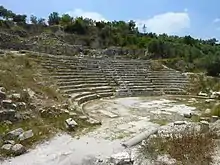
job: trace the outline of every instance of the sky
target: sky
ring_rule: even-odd
[[[220,4],[220,0],[0,0],[0,4],[16,13],[31,15],[32,14],[38,17],[48,18],[49,14],[54,11],[64,14],[67,13],[75,17],[77,16],[81,16],[98,20],[112,21],[113,20],[123,20],[125,21],[134,20],[140,31],[145,23],[148,32],[153,32],[159,34],[166,33],[170,35],[180,35],[178,36],[190,35],[197,38],[204,38],[202,39],[215,38],[220,39],[220,12],[219,8]]]

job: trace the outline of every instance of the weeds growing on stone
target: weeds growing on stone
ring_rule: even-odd
[[[167,154],[171,156],[172,158],[176,159],[177,162],[182,165],[196,165],[194,164],[203,165],[207,165],[211,164],[212,160],[212,155],[216,146],[215,141],[216,140],[214,140],[216,136],[213,132],[203,133],[198,132],[194,131],[186,132],[188,131],[183,131],[182,133],[178,134],[170,134],[166,137],[162,137],[158,135],[152,138],[145,141],[141,146],[139,151],[144,157],[149,159],[156,160],[157,156],[159,155],[163,155]]]

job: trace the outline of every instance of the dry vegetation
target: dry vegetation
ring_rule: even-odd
[[[206,76],[202,74],[192,74],[190,75],[189,75],[191,82],[192,86],[193,85],[190,90],[190,92],[197,95],[200,91],[205,92],[208,94],[209,94],[210,90],[215,91],[219,91],[220,89],[220,83],[219,78],[215,77]]]
[[[5,87],[7,91],[12,90],[16,90],[14,91],[20,92],[24,89],[30,88],[32,90],[37,93],[37,94],[46,96],[53,99],[55,98],[59,100],[61,99],[61,96],[56,92],[56,88],[55,86],[51,86],[52,82],[48,77],[43,77],[41,74],[40,69],[41,71],[40,65],[30,58],[26,58],[28,57],[24,55],[22,56],[17,56],[11,53],[8,53],[4,56],[0,57],[0,86],[1,86]]]
[[[215,141],[216,136],[215,134],[211,132],[205,133],[201,133],[193,131],[185,131],[179,134],[171,134],[167,137],[162,137],[158,135],[144,142],[139,151],[140,151],[141,155],[148,159],[156,160],[157,156],[159,155],[163,155],[167,154],[171,156],[172,158],[176,159],[178,165],[207,165],[211,164],[212,160],[212,155],[216,146]]]

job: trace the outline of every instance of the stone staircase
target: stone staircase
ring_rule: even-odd
[[[41,65],[45,68],[50,71],[50,75],[56,82],[60,90],[63,94],[67,95],[79,105],[80,105],[91,100],[114,96],[118,97],[141,96],[150,96],[166,94],[175,95],[179,95],[188,94],[185,90],[189,82],[186,76],[176,71],[165,67],[158,71],[151,69],[151,65],[150,61],[140,60],[117,60],[109,58],[96,58],[84,57],[80,58],[70,56],[44,55],[37,55],[37,58],[32,56],[30,57],[40,61]]]

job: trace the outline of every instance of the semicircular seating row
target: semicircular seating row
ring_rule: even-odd
[[[121,97],[136,96],[148,96],[166,94],[181,94],[179,95],[186,94],[185,90],[189,82],[187,78],[179,72],[169,69],[165,68],[159,71],[154,71],[151,69],[151,65],[149,61],[139,60],[119,60],[95,58],[88,58],[90,57],[83,58],[68,56],[40,55],[37,59],[40,60],[42,66],[50,71],[51,77],[55,79],[58,86],[62,93],[69,95],[74,100],[80,105],[91,100],[97,99],[105,97],[117,96]]]

